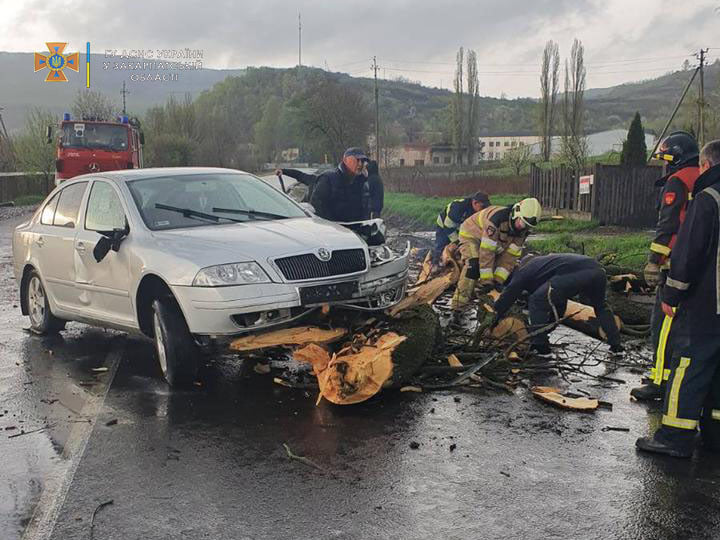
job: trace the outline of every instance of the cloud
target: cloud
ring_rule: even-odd
[[[712,46],[720,18],[714,0],[697,0],[691,3],[650,0],[539,0],[532,2],[500,0],[451,0],[447,2],[421,2],[405,0],[290,1],[276,0],[234,2],[229,0],[199,4],[190,0],[122,2],[109,9],[106,4],[85,0],[58,2],[0,0],[4,19],[0,23],[0,50],[41,50],[47,40],[71,41],[80,49],[89,40],[97,53],[105,49],[188,48],[204,50],[204,64],[210,67],[243,67],[247,65],[291,66],[297,64],[297,14],[302,11],[303,63],[347,72],[359,76],[370,76],[370,58],[376,54],[384,77],[402,76],[433,86],[450,87],[455,53],[460,46],[477,50],[482,94],[537,95],[539,60],[545,41],[552,38],[560,44],[562,56],[568,55],[574,37],[580,38],[585,46],[590,88],[657,76],[680,66],[683,57],[700,46]]]

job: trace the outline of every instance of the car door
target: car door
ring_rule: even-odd
[[[79,299],[84,308],[95,316],[107,321],[124,325],[134,325],[135,315],[130,295],[129,251],[125,241],[121,242],[117,252],[112,250],[100,261],[96,261],[93,251],[102,236],[99,231],[112,231],[116,229],[125,229],[127,223],[125,210],[120,195],[111,181],[95,180],[91,185],[85,210],[84,218],[75,238],[74,260],[76,271],[76,286],[79,292]]]
[[[75,283],[75,268],[73,258],[75,236],[82,202],[88,182],[77,182],[69,185],[61,190],[48,202],[41,215],[40,221],[35,231],[32,247],[41,277],[54,303],[62,309],[74,310],[78,305]]]

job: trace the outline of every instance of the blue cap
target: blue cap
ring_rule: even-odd
[[[352,147],[347,149],[344,153],[343,158],[350,157],[354,157],[361,160],[369,160],[365,153],[361,148],[357,147]]]

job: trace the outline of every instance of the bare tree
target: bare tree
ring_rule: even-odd
[[[464,140],[463,119],[464,115],[463,90],[463,68],[464,50],[461,46],[456,56],[456,62],[457,64],[454,81],[454,88],[455,92],[452,104],[452,128],[453,143],[456,153],[456,163],[462,164],[462,145]]]
[[[301,123],[310,134],[317,136],[321,139],[326,151],[332,154],[335,160],[339,161],[345,149],[354,146],[365,146],[370,132],[371,120],[371,114],[362,94],[331,79],[322,78],[309,86],[301,99],[296,102]]]
[[[475,148],[477,144],[477,126],[479,95],[479,84],[477,66],[477,56],[475,50],[468,50],[467,59],[467,81],[468,101],[467,128],[466,132],[467,136],[467,158],[468,164],[474,164]]]
[[[563,158],[574,171],[579,172],[583,170],[586,163],[588,147],[583,128],[583,122],[584,108],[583,104],[586,79],[586,70],[584,66],[584,48],[581,41],[575,38],[571,51],[570,61],[565,63],[565,90],[563,102]]]
[[[24,131],[13,141],[13,145],[18,165],[22,172],[37,172],[43,174],[48,190],[51,185],[50,181],[55,171],[55,145],[47,143],[46,134],[47,126],[57,125],[58,120],[50,111],[39,108],[34,108],[27,114]]]
[[[510,167],[512,169],[516,176],[520,176],[525,167],[530,164],[532,157],[532,150],[531,145],[519,144],[504,152],[503,159],[503,163],[506,167]]]
[[[72,111],[75,118],[95,118],[99,120],[109,120],[113,118],[116,107],[114,103],[106,96],[100,92],[87,89],[79,89],[76,94],[73,102]]]
[[[549,161],[552,153],[552,139],[554,127],[555,108],[559,84],[559,65],[560,61],[558,44],[550,39],[546,44],[543,54],[540,82],[541,82],[541,96],[539,113],[539,122],[541,145],[541,153],[543,161]]]

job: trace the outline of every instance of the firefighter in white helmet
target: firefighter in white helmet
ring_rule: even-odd
[[[459,233],[461,255],[464,265],[452,302],[452,310],[461,310],[471,301],[475,287],[479,284],[485,286],[502,285],[515,267],[522,252],[522,248],[530,228],[535,227],[539,221],[541,214],[541,205],[536,198],[527,198],[511,206],[490,206],[472,215],[462,223]]]

